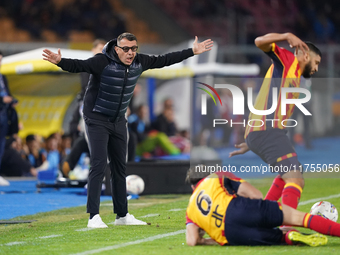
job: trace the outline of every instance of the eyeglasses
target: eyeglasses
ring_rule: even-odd
[[[127,51],[128,53],[131,48],[132,52],[136,52],[138,50],[138,46],[126,47],[128,46],[121,47],[117,45],[115,45],[123,50],[123,51],[127,53]]]

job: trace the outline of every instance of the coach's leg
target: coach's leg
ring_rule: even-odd
[[[128,213],[127,204],[126,181],[126,172],[127,150],[127,133],[126,120],[124,119],[114,124],[114,132],[110,136],[108,146],[108,152],[110,164],[111,174],[111,179],[112,199],[114,207],[114,211],[119,217],[123,217]]]
[[[107,127],[92,120],[86,120],[85,128],[89,139],[90,158],[91,166],[88,178],[88,189],[87,212],[93,215],[99,213],[100,200],[100,196],[102,187],[102,182],[104,177],[105,171],[107,164],[107,147],[109,136]]]

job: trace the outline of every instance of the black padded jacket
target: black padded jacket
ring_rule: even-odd
[[[138,79],[143,72],[149,69],[160,68],[180,62],[194,55],[191,48],[180,51],[157,56],[151,56],[137,53],[131,65],[127,66],[120,61],[114,47],[117,43],[116,38],[107,43],[103,49],[103,53],[97,54],[93,57],[86,60],[69,59],[63,58],[58,64],[63,70],[74,73],[83,72],[91,73],[90,80],[84,98],[84,104],[83,113],[87,118],[105,121],[114,121],[119,117],[124,116],[128,106]]]

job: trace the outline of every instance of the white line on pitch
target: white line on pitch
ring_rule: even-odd
[[[177,211],[186,210],[186,208],[177,208],[168,210],[169,211]]]
[[[16,241],[18,242],[12,242],[4,244],[4,245],[9,246],[18,245],[27,243],[25,242],[20,242]]]
[[[142,243],[156,240],[171,236],[175,236],[176,235],[185,233],[186,230],[180,230],[178,231],[172,232],[164,234],[157,235],[142,239],[125,243],[105,247],[97,249],[74,254],[75,255],[82,255],[93,254],[116,249],[128,246]]]
[[[83,229],[78,229],[74,231],[82,231],[80,232],[93,230],[96,228],[81,228]]]
[[[23,242],[15,241],[16,242],[12,242],[4,244],[4,245],[8,246],[19,245],[24,244],[27,242]],[[41,239],[45,239],[52,238],[61,236],[63,235],[49,235],[51,236],[47,236],[37,237]]]
[[[57,237],[63,236],[60,234],[58,235],[42,236],[38,238],[42,239],[45,239]]]
[[[317,198],[304,201],[299,202],[299,205],[304,205],[317,202],[329,199],[336,198],[340,197],[340,193],[338,194],[332,195],[325,197]]]

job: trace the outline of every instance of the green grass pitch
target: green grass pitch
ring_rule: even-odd
[[[154,195],[152,196],[143,196],[138,200],[129,201],[129,211],[137,218],[152,223],[147,226],[115,226],[108,223],[109,229],[97,229],[86,231],[88,215],[84,206],[59,210],[46,213],[14,218],[17,220],[38,220],[28,224],[0,224],[0,254],[113,254],[144,254],[148,255],[155,254],[256,254],[270,255],[286,253],[291,254],[340,254],[340,238],[330,237],[327,245],[320,247],[294,246],[264,246],[256,247],[240,246],[236,247],[228,246],[209,246],[188,247],[185,242],[185,233],[177,231],[185,230],[185,211],[188,201],[189,195]],[[306,178],[305,188],[302,194],[301,204],[298,209],[307,212],[315,202],[303,203],[307,200],[326,197],[339,194],[340,178]],[[114,216],[112,212],[112,202],[101,203],[101,216],[104,222],[109,223],[114,222]],[[249,180],[253,185],[257,187],[265,194],[270,186],[272,178],[264,179]],[[340,195],[327,200],[340,209]],[[176,235],[166,236],[174,231]],[[311,233],[309,229],[302,232]]]

